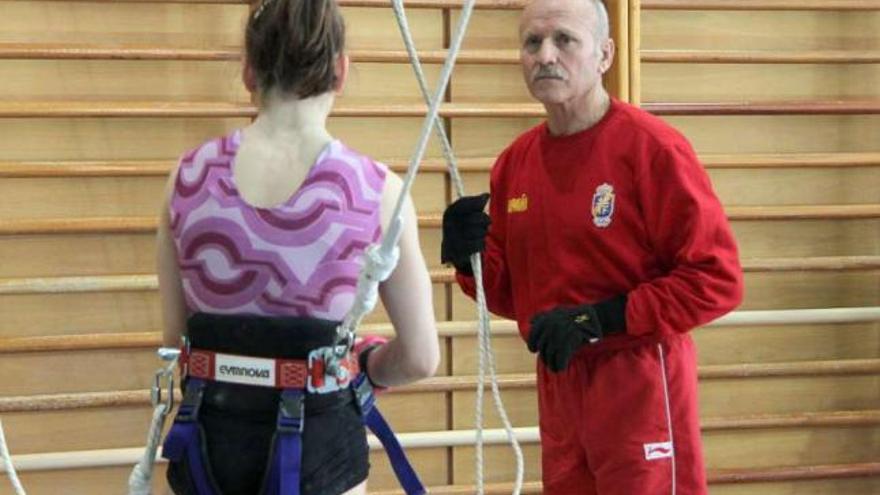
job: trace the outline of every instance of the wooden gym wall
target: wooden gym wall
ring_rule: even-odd
[[[29,493],[120,494],[145,434],[150,412],[146,390],[158,363],[154,353],[160,327],[153,263],[153,230],[165,176],[182,150],[246,124],[253,111],[239,79],[241,31],[248,5],[230,0],[80,2],[70,1],[0,1],[0,360],[0,411],[12,451],[34,465],[59,461],[55,468],[21,472]],[[662,115],[690,137],[712,176],[737,233],[747,274],[746,310],[879,306],[880,206],[880,93],[880,1],[694,0],[609,1],[618,58],[609,80],[613,93]],[[707,459],[713,494],[870,493],[880,492],[880,330],[874,317],[864,321],[706,327],[695,334],[701,349],[701,395]],[[444,116],[470,192],[485,191],[492,158],[518,133],[539,121],[542,110],[527,95],[517,65],[517,1],[480,0],[448,93]],[[387,0],[343,0],[354,72],[331,122],[331,130],[352,146],[402,170],[415,144],[424,109]],[[400,433],[472,430],[476,360],[474,305],[450,285],[450,273],[439,265],[439,216],[451,193],[436,141],[413,191],[420,216],[422,246],[432,273],[444,358],[437,378],[383,397],[379,403]],[[507,322],[496,325],[494,340],[505,403],[516,427],[536,426],[532,357]],[[407,12],[432,86],[457,17],[458,0],[417,0]],[[440,435],[438,445],[410,450],[419,472],[436,493],[474,483],[473,448]],[[514,459],[506,445],[487,446],[486,477],[501,493],[510,492]],[[540,492],[539,445],[525,442],[527,489]],[[371,490],[396,490],[383,453],[375,452]],[[380,309],[364,331],[389,332]],[[486,408],[487,428],[501,427],[490,405]],[[0,479],[0,495],[10,491]]]

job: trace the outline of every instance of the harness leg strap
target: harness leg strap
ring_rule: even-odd
[[[392,467],[399,482],[407,495],[422,495],[427,493],[423,485],[408,459],[402,447],[387,422],[375,406],[375,399],[370,382],[362,372],[353,383],[355,392],[364,422],[383,445]]]
[[[184,396],[173,424],[163,444],[162,456],[172,462],[180,462],[186,456],[190,476],[199,495],[218,495],[210,479],[203,453],[202,444],[203,440],[201,427],[198,422],[198,414],[204,393],[205,381],[198,379],[190,378],[186,385]]]
[[[300,491],[302,451],[302,433],[304,425],[304,391],[299,389],[286,389],[281,393],[274,445],[274,455],[271,461],[271,468],[268,474],[266,495],[299,495]]]

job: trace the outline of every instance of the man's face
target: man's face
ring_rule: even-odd
[[[609,41],[600,46],[597,42],[594,31],[597,27],[597,14],[591,1],[585,0],[535,0],[526,7],[522,14],[520,28],[520,55],[525,81],[532,95],[543,104],[558,104],[584,97],[601,81],[602,74],[610,66],[614,45]]]

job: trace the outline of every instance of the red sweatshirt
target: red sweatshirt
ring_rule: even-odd
[[[492,221],[483,258],[484,281],[490,312],[517,320],[521,335],[527,339],[530,318],[536,313],[559,306],[594,303],[624,292],[628,295],[626,315],[627,333],[631,336],[685,332],[729,312],[741,302],[743,284],[736,243],[720,203],[690,144],[682,135],[661,120],[633,106],[613,99],[609,112],[594,126],[571,136],[552,137],[543,123],[521,135],[499,156],[492,170],[490,214]],[[474,279],[459,273],[456,278],[465,292],[474,297]]]

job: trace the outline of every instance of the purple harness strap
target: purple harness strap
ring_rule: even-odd
[[[407,495],[422,495],[427,493],[417,474],[409,462],[403,449],[387,422],[375,406],[375,396],[366,374],[362,373],[352,382],[364,422],[383,445],[392,467],[399,482]]]
[[[285,389],[281,395],[271,463],[263,495],[300,495],[300,477],[302,454],[302,433],[304,426],[304,389]],[[183,400],[173,425],[163,445],[163,457],[173,462],[179,462],[186,456],[190,473],[197,490],[197,495],[220,495],[210,477],[203,455],[203,440],[202,429],[198,422],[198,412],[205,385],[204,379],[189,378]],[[370,383],[362,372],[352,383],[364,422],[381,442],[385,449],[397,478],[407,495],[424,495],[426,491],[387,422],[375,407],[375,398]]]
[[[264,495],[300,495],[300,479],[302,452],[302,432],[304,425],[304,391],[295,389],[285,389],[282,393],[279,407],[272,462]]]
[[[163,457],[173,462],[180,462],[186,456],[190,474],[198,495],[218,495],[206,469],[202,452],[203,440],[202,429],[198,422],[198,412],[201,402],[205,385],[205,380],[190,378],[187,383],[184,397],[174,421],[173,425],[164,442],[162,452]]]

